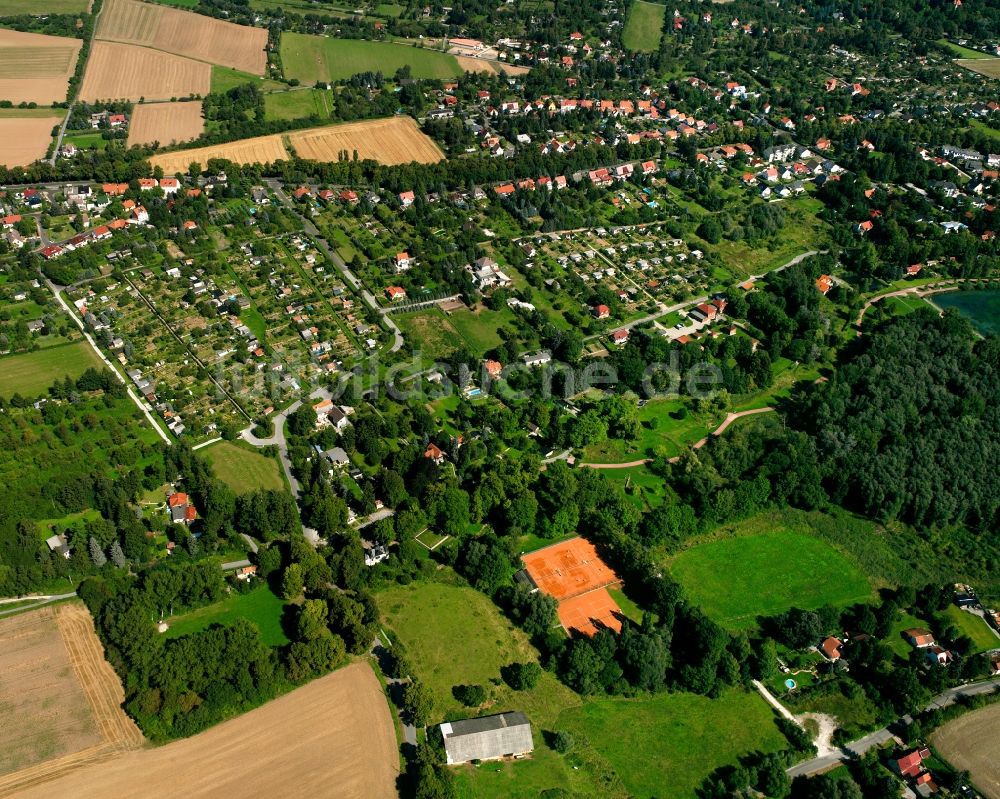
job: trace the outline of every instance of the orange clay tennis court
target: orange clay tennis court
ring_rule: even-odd
[[[594,545],[579,536],[521,556],[526,571],[536,588],[559,601],[558,614],[562,626],[592,635],[597,631],[594,620],[619,631],[622,624],[615,615],[621,611],[605,587],[620,583],[618,576],[599,558]]]
[[[606,588],[599,588],[578,596],[561,601],[558,606],[557,612],[561,625],[568,631],[572,629],[593,636],[602,626],[619,632],[622,627],[621,610]]]

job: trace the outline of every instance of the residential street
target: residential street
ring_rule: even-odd
[[[809,776],[827,771],[842,761],[863,755],[867,751],[892,739],[913,721],[909,716],[905,716],[892,724],[871,733],[846,745],[836,752],[794,765],[786,771],[792,779],[798,776]],[[992,679],[951,688],[936,697],[926,706],[927,710],[944,708],[954,704],[959,696],[971,696],[990,692],[1000,686],[1000,676]]]

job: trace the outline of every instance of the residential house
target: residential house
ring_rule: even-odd
[[[445,453],[436,445],[431,441],[427,446],[424,453],[424,457],[430,460],[437,465],[441,465],[446,458]]]
[[[901,777],[906,778],[916,778],[923,770],[922,762],[931,756],[929,748],[920,748],[913,750],[898,758],[893,759],[889,761],[889,766],[891,770]]]
[[[935,640],[930,631],[923,628],[909,628],[902,632],[904,638],[915,648],[925,648],[935,646]]]

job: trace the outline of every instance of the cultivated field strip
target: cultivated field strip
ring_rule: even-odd
[[[238,25],[187,11],[130,0],[109,0],[104,7],[96,35],[97,39],[139,45],[201,61],[222,65],[257,75],[263,75],[266,65],[266,47],[268,35],[265,29]]]
[[[162,146],[189,141],[198,137],[202,133],[204,126],[201,101],[190,101],[186,102],[142,104],[135,107],[129,127],[128,146],[158,142]]]
[[[61,799],[65,797],[141,797],[145,799],[206,799],[234,795],[273,796],[336,796],[340,799],[391,799],[396,796],[395,784],[399,763],[392,718],[383,689],[368,663],[356,662],[241,716],[228,720],[196,736],[155,748],[123,753],[64,771],[53,780],[24,787],[17,794],[18,799]]]
[[[116,99],[140,100],[164,100],[192,94],[206,94],[210,91],[211,77],[211,66],[207,63],[133,45],[112,42],[94,41],[80,92],[80,100],[87,102]]]
[[[0,164],[10,167],[17,166],[26,166],[39,159],[44,157],[50,142],[52,129],[62,121],[62,117],[52,116],[50,117],[26,117],[22,118],[10,117],[0,118]],[[4,81],[0,81],[1,88]]]
[[[73,74],[82,42],[78,39],[29,33],[0,29],[0,100],[9,100],[14,103],[33,102],[44,104],[64,101],[67,95],[69,78]]]
[[[80,767],[108,760],[121,753],[141,747],[146,742],[138,728],[120,707],[125,697],[119,679],[106,659],[88,611],[82,605],[73,603],[46,609],[19,617],[27,626],[22,634],[33,634],[32,628],[54,616],[59,638],[77,684],[83,692],[100,735],[100,742],[66,755],[46,760],[0,777],[0,797],[12,797],[33,786],[38,786]],[[9,643],[18,633],[5,632],[4,640]],[[68,713],[67,709],[61,706],[60,713]]]
[[[287,136],[298,157],[320,161],[334,161],[338,159],[338,154],[346,151],[350,158],[356,150],[360,159],[372,159],[387,165],[395,165],[415,161],[421,163],[435,163],[443,159],[443,154],[434,142],[419,130],[414,120],[409,117],[393,117],[388,119],[374,120],[292,132]]]
[[[65,645],[78,679],[90,703],[105,742],[111,744],[118,750],[126,750],[142,746],[144,741],[141,731],[122,709],[125,696],[119,678],[105,658],[103,648],[98,638],[89,612],[82,605],[68,604],[57,607],[56,618]]]

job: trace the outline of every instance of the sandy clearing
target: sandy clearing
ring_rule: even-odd
[[[444,157],[437,145],[417,127],[416,122],[411,117],[393,117],[393,118],[343,124],[288,133],[290,143],[299,157],[324,161],[335,161],[341,151],[346,151],[350,158],[356,149],[360,159],[374,159],[387,166],[415,161],[422,163],[436,163]]]
[[[52,129],[62,122],[61,116],[27,118],[5,117],[0,119],[0,163],[9,167],[26,166],[39,159],[44,157],[52,137]]]
[[[496,61],[481,59],[476,57],[456,55],[456,59],[461,69],[465,72],[479,72],[493,74],[500,74],[505,73],[509,75],[518,75],[525,74],[531,70],[528,67],[516,66]]]
[[[80,93],[80,99],[86,102],[111,99],[148,100],[167,100],[192,94],[206,94],[210,91],[211,68],[209,64],[133,45],[100,41],[94,41]]]
[[[997,729],[1000,725],[1000,704],[993,704],[962,716],[947,723],[931,735],[931,743],[942,756],[956,769],[968,771],[975,786],[989,799],[1000,799],[1000,763],[996,756]]]
[[[151,144],[158,141],[162,146],[189,141],[198,137],[204,129],[201,101],[188,101],[184,102],[145,104],[134,107],[127,143],[129,147],[139,144]]]
[[[82,40],[0,29],[0,99],[15,103],[30,102],[45,104],[64,101],[67,96],[69,79],[75,68]]]
[[[130,0],[108,0],[103,11],[97,34],[97,39],[142,45],[194,59],[222,65],[263,76],[266,65],[267,30],[238,25],[184,10]]]
[[[317,680],[262,707],[191,738],[159,748],[130,752],[99,764],[83,766],[73,772],[15,794],[18,799],[48,799],[71,796],[212,799],[222,796],[279,796],[288,799],[336,796],[340,799],[394,799],[399,760],[392,718],[381,686],[368,663],[358,662]]]

